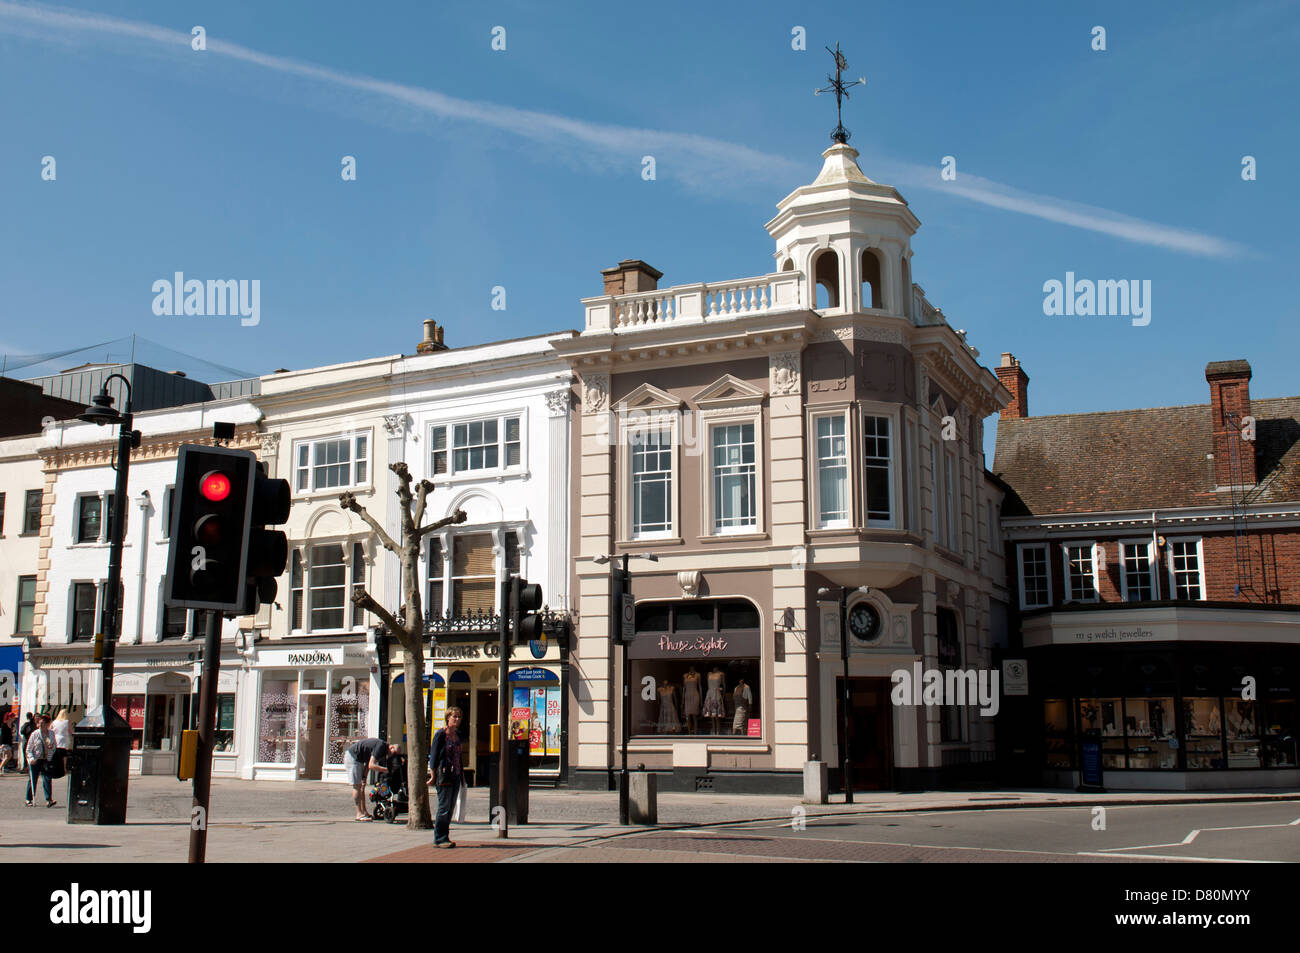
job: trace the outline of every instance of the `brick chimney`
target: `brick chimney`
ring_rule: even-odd
[[[428,319],[423,322],[424,328],[424,340],[417,345],[417,354],[425,354],[449,349],[444,343],[443,336],[444,328],[440,326],[432,319]]]
[[[1247,360],[1231,360],[1208,363],[1204,374],[1210,387],[1212,444],[1216,485],[1221,486],[1241,485],[1250,487],[1256,483],[1256,467],[1255,444],[1242,439],[1243,419],[1251,414],[1249,387],[1252,371]]]
[[[621,260],[617,266],[601,270],[604,282],[604,294],[609,295],[617,295],[656,290],[658,280],[663,277],[661,272],[639,259]]]
[[[1030,379],[1021,367],[1019,361],[1010,352],[1003,352],[1001,356],[1001,365],[994,370],[1001,384],[1012,393],[1012,402],[1000,412],[1000,418],[1028,418],[1028,405],[1027,386]]]

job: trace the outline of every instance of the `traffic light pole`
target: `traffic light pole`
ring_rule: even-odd
[[[621,768],[619,782],[619,824],[626,826],[630,823],[630,795],[628,765],[628,741],[630,733],[630,664],[629,660],[630,644],[623,640],[620,631],[620,641],[622,645],[621,679],[622,683],[621,732]],[[613,623],[622,626],[623,601],[630,591],[629,554],[623,552],[619,583],[620,600],[617,610],[617,620]]]
[[[199,722],[199,742],[193,782],[193,795],[188,863],[204,863],[209,812],[213,741],[216,715],[217,683],[219,679],[221,615],[218,611],[208,609],[201,683]]]
[[[509,626],[514,613],[514,581],[508,578],[500,584],[500,602],[499,623],[500,653],[498,679],[499,711],[499,731],[500,749],[498,753],[498,805],[501,810],[498,838],[508,838],[509,815],[509,700],[508,668],[511,649]]]

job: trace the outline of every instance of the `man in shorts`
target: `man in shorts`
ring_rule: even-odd
[[[366,779],[370,770],[387,773],[387,763],[389,756],[400,753],[400,746],[396,744],[389,744],[377,738],[369,738],[356,742],[345,750],[344,762],[349,782],[352,786],[357,821],[372,821],[366,809],[364,793]]]

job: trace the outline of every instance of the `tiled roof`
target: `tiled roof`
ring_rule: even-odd
[[[1198,405],[998,420],[993,472],[1012,487],[1003,512],[1008,516],[1123,511],[1174,507],[1228,505],[1229,493],[1216,492],[1213,467],[1210,405]],[[1257,422],[1257,486],[1248,492],[1248,503],[1300,501],[1300,397],[1251,400],[1251,412]]]

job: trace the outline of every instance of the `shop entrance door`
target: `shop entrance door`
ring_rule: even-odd
[[[887,678],[850,678],[850,708],[848,749],[855,790],[887,790],[893,788],[892,771],[892,709],[890,699],[891,680]],[[836,721],[837,739],[843,734],[843,677],[836,679]]]
[[[300,699],[299,714],[298,769],[297,775],[299,779],[319,780],[322,775],[325,727],[325,693],[302,693]]]
[[[498,692],[494,689],[479,689],[476,693],[475,723],[472,730],[475,741],[476,765],[476,783],[486,783],[487,773],[485,767],[490,750],[491,726],[498,721]]]

